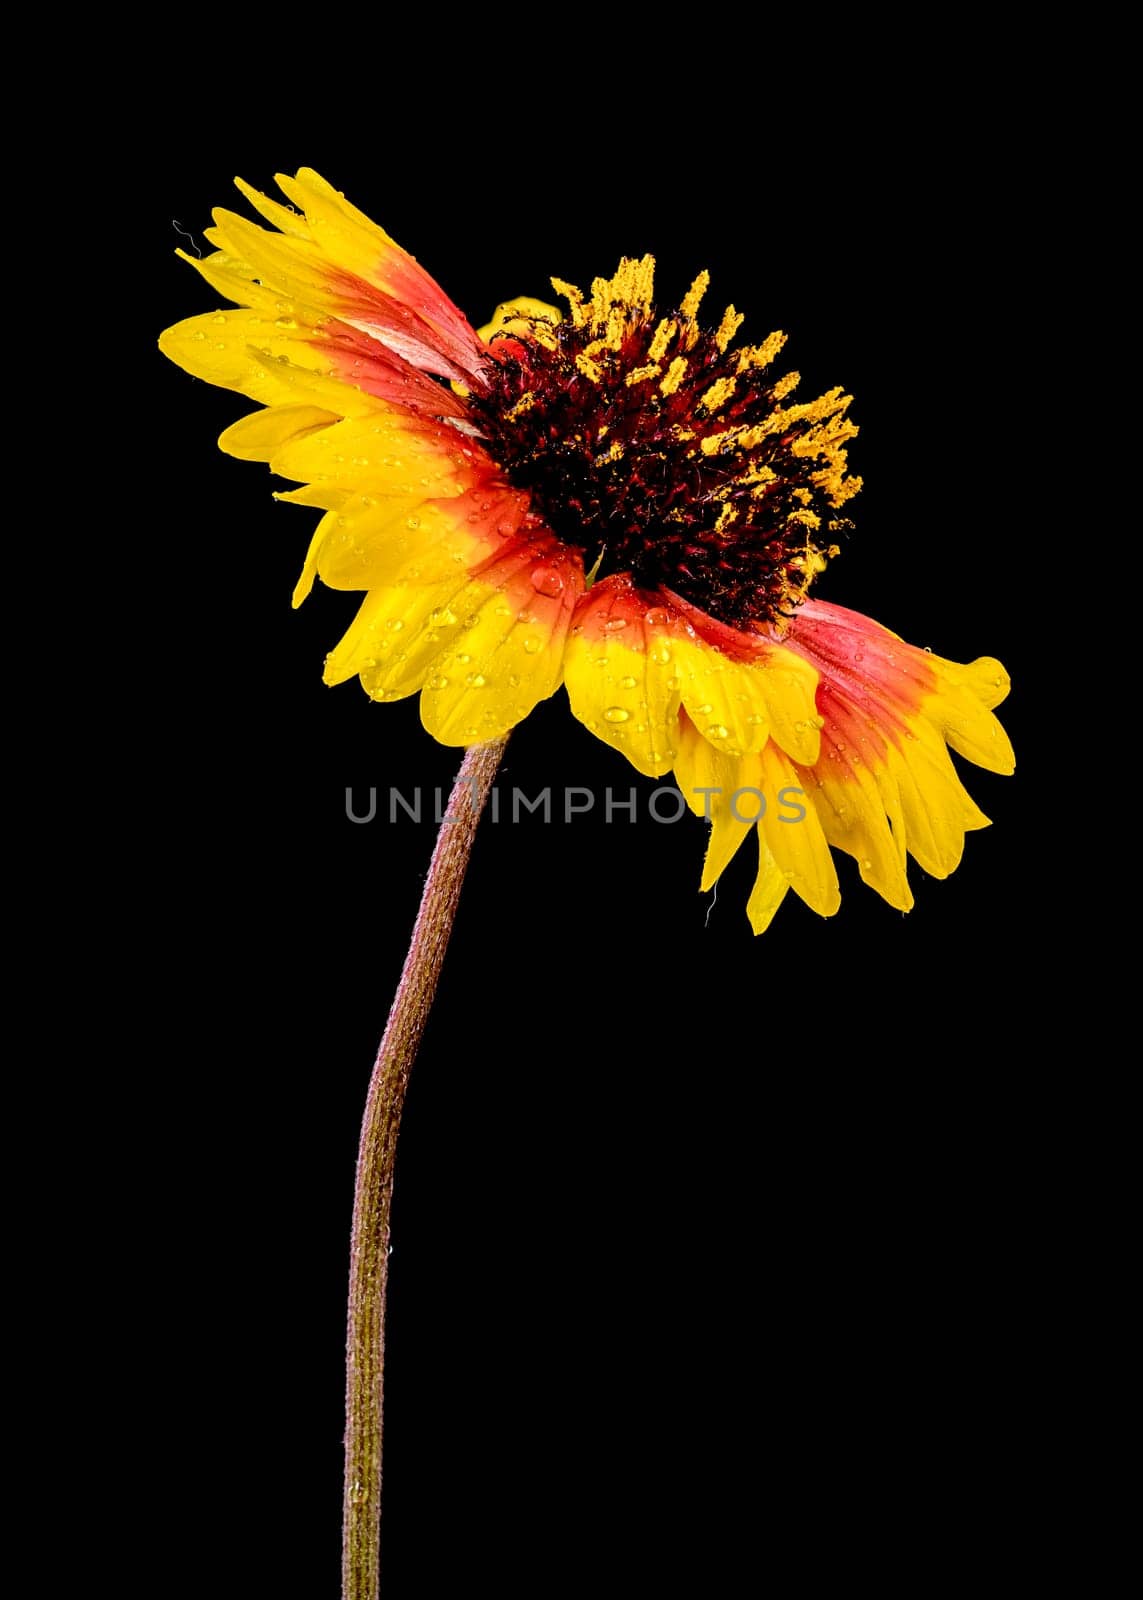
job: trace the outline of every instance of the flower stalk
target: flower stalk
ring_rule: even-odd
[[[369,1085],[358,1156],[352,1227],[347,1345],[345,1477],[343,1509],[343,1600],[376,1600],[379,1595],[384,1336],[391,1207],[398,1133],[409,1076],[433,1001],[479,819],[507,743],[507,737],[467,748],[438,834],[410,944]]]

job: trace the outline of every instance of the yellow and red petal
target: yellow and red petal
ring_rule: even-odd
[[[357,674],[370,696],[383,701],[401,698],[422,689],[422,720],[441,743],[458,745],[500,737],[558,688],[562,679],[565,636],[583,583],[582,562],[548,535],[537,534],[532,540],[511,540],[472,574],[461,571],[443,583],[386,585],[370,592],[345,636],[327,660],[325,681],[336,684]]]
[[[391,349],[416,368],[455,380],[476,373],[487,358],[488,353],[463,315],[411,256],[310,169],[301,169],[294,179],[279,174],[278,185],[301,209],[294,214],[239,181],[240,189],[262,215],[284,231],[271,232],[226,209],[215,210],[215,226],[205,234],[220,252],[210,265],[215,275],[225,273],[230,285],[223,290],[240,304],[265,303],[269,291],[283,316],[331,315]]]
[[[802,768],[803,780],[830,843],[856,857],[862,878],[894,905],[907,910],[913,902],[905,877],[906,850],[934,875],[945,876],[959,862],[965,831],[987,823],[963,789],[945,749],[945,739],[969,758],[996,771],[1012,771],[1013,759],[1008,738],[987,705],[1001,700],[1008,680],[999,664],[987,658],[964,668],[908,644],[867,617],[827,603],[807,601],[792,619],[786,641],[790,649],[804,655],[820,676],[816,702],[824,719],[819,760]]]
[[[596,583],[578,606],[567,644],[566,683],[572,711],[590,730],[630,760],[646,776],[661,776],[670,770],[677,754],[682,682],[675,647],[688,629],[674,608],[636,588],[628,574],[618,574]]]
[[[815,704],[817,673],[805,658],[772,639],[723,624],[673,594],[670,605],[690,627],[679,652],[684,671],[683,705],[702,733],[732,755],[759,752],[771,737],[793,758],[804,763],[815,761],[819,751],[821,719]]]
[[[398,493],[349,496],[329,510],[315,531],[294,598],[295,606],[305,598],[316,574],[331,588],[365,591],[388,585],[435,584],[452,580],[460,586],[476,568],[503,553],[528,519],[528,497],[517,490],[481,490],[446,498],[424,499]]]
[[[559,688],[563,679],[566,638],[585,582],[580,555],[550,537],[519,543],[488,561],[449,604],[461,622],[455,633],[434,661],[421,696],[423,726],[440,742],[454,746],[500,738]]]

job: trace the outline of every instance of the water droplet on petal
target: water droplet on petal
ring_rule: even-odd
[[[449,680],[447,676],[442,675],[438,675],[429,680],[428,687],[433,690],[440,690],[448,686]]]
[[[708,725],[706,731],[707,737],[716,740],[723,740],[729,737],[729,731],[725,725],[716,723]]]
[[[647,610],[644,615],[644,621],[651,626],[660,626],[666,624],[669,619],[667,611],[660,607],[655,607]]]
[[[623,723],[629,720],[630,716],[629,711],[624,708],[617,706],[613,706],[606,709],[604,713],[605,719],[612,723]]]
[[[634,677],[629,675],[619,679],[620,686],[628,689],[637,687],[638,680]]]
[[[480,673],[473,673],[467,675],[465,680],[468,685],[475,688],[484,687],[487,681],[484,675]]]
[[[531,574],[531,583],[536,592],[549,597],[556,597],[562,592],[565,586],[564,578],[556,567],[540,565],[534,568]]]
[[[534,654],[539,652],[541,648],[541,640],[533,636],[528,636],[523,643],[523,647],[526,653],[530,654]]]

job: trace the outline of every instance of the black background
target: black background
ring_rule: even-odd
[[[993,828],[969,836],[962,867],[942,884],[909,867],[917,905],[907,918],[882,903],[841,856],[842,911],[824,922],[790,896],[765,937],[753,939],[743,911],[753,875],[749,841],[711,899],[697,894],[705,826],[649,822],[645,781],[572,719],[562,690],[512,736],[501,785],[637,789],[641,817],[484,825],[401,1130],[390,1288],[383,1556],[389,1600],[490,1584],[510,1595],[653,1581],[650,1571],[696,1566],[695,1592],[722,1592],[738,1564],[854,1562],[867,1571],[964,1560],[1020,1515],[1022,1463],[1043,1437],[1036,1309],[1052,1223],[1040,1180],[1051,1088],[1026,1044],[1044,928],[1037,879],[1048,801],[1036,774],[1028,615],[1017,579],[1029,511],[1016,408],[1034,331],[1026,291],[1045,225],[1034,132],[988,75],[826,103],[810,77],[780,114],[744,85],[724,120],[716,87],[645,110],[635,90],[598,103],[502,60],[476,96],[456,62],[444,90],[360,91],[350,126],[303,101],[258,123],[267,84],[244,86],[233,122],[180,88],[169,116],[150,106],[139,130],[161,144],[144,206],[140,396],[152,478],[123,555],[155,594],[137,613],[125,684],[133,817],[150,881],[143,908],[147,1010],[170,1020],[154,1042],[153,1135],[141,1140],[140,1241],[161,1221],[162,1248],[145,1256],[161,1372],[173,1339],[188,1485],[172,1500],[171,1537],[213,1592],[333,1594],[338,1579],[345,1270],[357,1129],[366,1086],[433,843],[433,826],[384,816],[387,788],[447,787],[458,759],[421,730],[415,700],[379,707],[354,684],[325,689],[321,661],[352,617],[357,597],[321,589],[295,614],[288,600],[317,514],[273,503],[267,470],[220,455],[214,437],[251,406],[147,354],[161,327],[218,302],[172,249],[201,239],[213,204],[244,210],[233,173],[269,190],[273,172],[312,164],[415,254],[476,324],[504,297],[612,271],[620,254],[656,253],[660,301],[675,302],[701,267],[710,269],[709,316],[733,299],[753,340],[781,326],[807,395],[839,382],[855,395],[856,530],[816,590],[955,660],[996,654],[1015,682],[1001,715],[1018,751],[1014,780],[961,768]],[[381,790],[377,821],[347,821],[344,791]]]

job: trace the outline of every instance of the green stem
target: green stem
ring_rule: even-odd
[[[359,1148],[352,1229],[348,1320],[343,1548],[343,1600],[378,1600],[385,1308],[392,1196],[397,1137],[409,1075],[432,1004],[479,818],[507,743],[505,739],[468,748],[454,784],[446,817],[439,830],[410,944],[369,1086]]]

